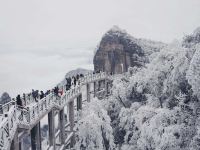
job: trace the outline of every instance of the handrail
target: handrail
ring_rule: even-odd
[[[10,101],[9,102],[4,104],[0,104],[0,114],[3,114],[9,111],[9,110],[12,106],[13,105],[15,104],[15,101],[12,100]]]
[[[5,150],[9,148],[15,133],[17,129],[17,126],[25,126],[29,128],[37,121],[54,107],[57,107],[62,108],[69,103],[72,99],[80,94],[81,94],[81,87],[86,84],[92,82],[108,78],[107,74],[103,72],[96,74],[89,74],[84,77],[80,78],[80,82],[79,85],[67,91],[63,91],[63,95],[59,96],[57,96],[52,93],[41,99],[36,102],[35,102],[31,96],[25,95],[26,97],[26,106],[24,107],[19,106],[13,101],[9,102],[9,103],[4,105],[0,105],[0,111],[2,111],[2,113],[0,116],[2,119],[0,123],[0,148],[1,150]]]

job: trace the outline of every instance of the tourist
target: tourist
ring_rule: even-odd
[[[57,99],[57,97],[59,97],[58,93],[59,95],[59,88],[56,86],[54,89],[54,93]]]
[[[71,82],[71,86],[74,86],[74,80],[75,82],[74,78],[76,77],[72,76]]]
[[[38,96],[38,92],[33,90],[32,88],[32,97],[34,98],[35,102],[38,102],[37,98]]]
[[[77,82],[79,80],[80,76],[78,73],[76,76]]]
[[[23,98],[24,102],[23,100],[23,105],[26,105],[26,96],[24,92],[23,94]]]
[[[70,89],[72,84],[72,80],[70,76],[68,79],[68,84],[67,82],[68,85],[69,90]]]
[[[75,76],[74,77],[74,88],[76,86],[77,80]]]
[[[50,90],[48,90],[46,91],[44,96],[46,96],[50,94]]]
[[[17,95],[16,100],[17,105],[22,107],[22,101],[20,95]]]
[[[40,91],[40,99],[43,99],[45,95],[43,91]]]
[[[70,88],[68,82],[66,85],[66,90],[67,92]]]
[[[62,97],[63,93],[63,89],[60,89],[59,92],[59,93]]]
[[[84,77],[84,75],[82,74],[80,74],[80,77]]]

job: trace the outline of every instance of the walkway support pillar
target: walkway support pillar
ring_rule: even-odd
[[[82,108],[82,94],[80,94],[77,98],[77,111],[81,110]]]
[[[79,109],[82,110],[82,93],[79,97]]]
[[[54,150],[55,150],[55,132],[54,117],[54,110],[50,111],[48,114],[48,118],[49,132],[49,144],[51,148],[52,146]]]
[[[101,87],[101,81],[98,81],[98,91],[100,91]]]
[[[87,102],[90,102],[90,83],[87,83],[86,85],[87,97]]]
[[[106,96],[108,96],[109,92],[109,84],[108,80],[105,80],[105,84]]]
[[[60,109],[59,115],[60,129],[60,139],[61,145],[64,145],[65,143],[65,122],[64,111],[64,107],[61,111]]]
[[[73,135],[70,142],[70,147],[72,148],[73,147],[75,143],[74,128],[74,102],[72,99],[71,103],[70,101],[68,106],[69,108],[68,107],[69,112],[69,116],[70,128],[71,133],[73,133]]]
[[[21,150],[21,143],[19,141],[18,134],[18,130],[17,130],[14,136],[13,140],[11,144],[10,150]]]
[[[40,122],[34,126],[31,130],[31,144],[32,150],[41,150],[41,137],[40,126]]]
[[[96,97],[96,88],[97,86],[96,81],[94,81],[94,97]]]
[[[78,112],[79,110],[79,106],[80,108],[79,103],[79,95],[76,99],[77,104],[76,102],[77,106],[77,108],[76,106]]]
[[[105,79],[101,82],[103,82],[103,87],[106,88],[106,80]]]

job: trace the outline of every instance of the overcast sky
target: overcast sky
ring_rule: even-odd
[[[190,33],[200,25],[200,0],[97,0],[9,0],[1,0],[0,3],[0,94],[5,91],[9,92],[13,97],[18,93],[29,92],[32,88],[45,90],[46,89],[52,87],[62,79],[67,71],[80,67],[91,69],[93,68],[92,61],[95,47],[99,42],[103,34],[114,25],[117,25],[135,37],[140,38],[144,38],[166,42],[170,42],[176,39],[180,39],[185,35]]]

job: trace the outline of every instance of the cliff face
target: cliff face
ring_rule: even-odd
[[[94,70],[97,71],[99,70],[107,72],[116,74],[128,71],[128,68],[136,66],[137,67],[142,67],[147,61],[148,63],[148,58],[143,47],[141,40],[133,38],[133,37],[126,33],[126,31],[122,30],[115,26],[105,34],[102,39],[93,60],[94,66]]]

